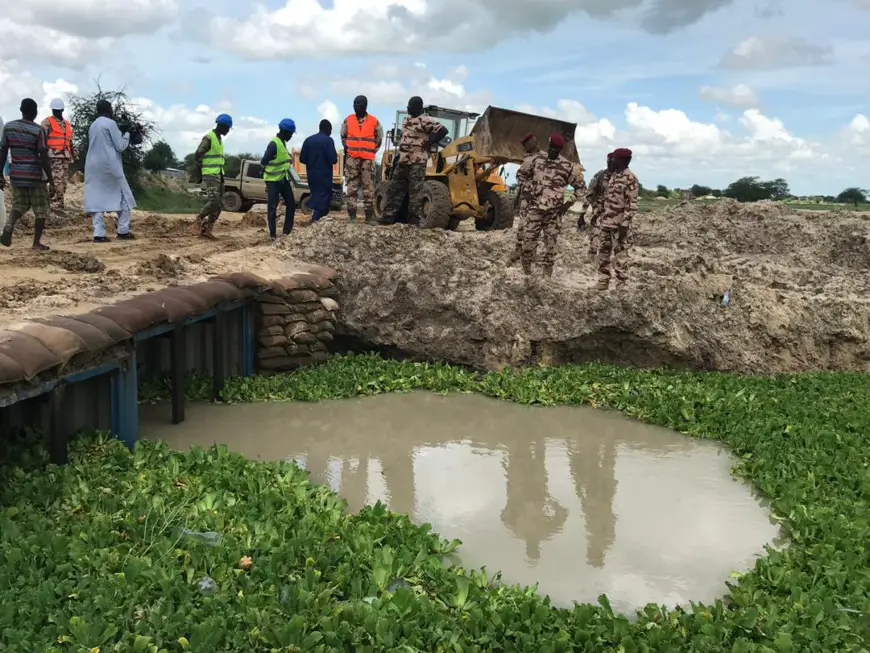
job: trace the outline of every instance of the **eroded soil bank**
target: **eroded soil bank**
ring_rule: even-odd
[[[575,229],[571,215],[566,220],[554,280],[526,279],[519,269],[505,266],[516,232],[490,233],[423,232],[402,226],[372,229],[334,222],[301,232],[300,237],[285,244],[285,256],[327,264],[339,270],[344,331],[367,344],[401,349],[419,357],[491,368],[535,362],[580,362],[591,360],[646,366],[667,365],[746,372],[870,369],[870,242],[870,221],[866,215],[847,212],[791,213],[785,205],[774,203],[744,205],[724,200],[714,205],[684,205],[638,216],[633,239],[631,281],[625,292],[594,293],[595,267],[586,257],[586,237]],[[730,288],[730,304],[722,306],[722,294]]]
[[[267,403],[223,406],[193,405],[184,424],[170,426],[166,406],[144,407],[143,437],[162,439],[179,450],[219,443],[252,459],[295,460],[310,469],[314,479],[341,493],[353,511],[380,500],[419,523],[431,523],[442,537],[461,539],[460,556],[464,565],[502,571],[507,583],[536,584],[559,605],[594,601],[605,592],[616,609],[629,613],[648,603],[673,605],[695,600],[711,601],[724,593],[730,571],[750,568],[777,531],[747,485],[730,477],[732,458],[721,446],[629,420],[617,414],[581,407],[531,408],[474,395],[417,393],[315,403]]]

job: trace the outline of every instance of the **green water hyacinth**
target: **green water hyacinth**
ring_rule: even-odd
[[[18,652],[66,651],[219,652],[337,651],[696,652],[856,652],[870,650],[870,378],[859,374],[818,374],[749,378],[726,374],[639,370],[595,365],[524,369],[482,374],[447,365],[388,361],[372,356],[347,356],[295,374],[230,380],[223,393],[225,402],[311,401],[399,391],[475,392],[528,405],[588,404],[622,411],[635,418],[727,444],[736,453],[736,473],[750,478],[769,498],[790,540],[785,548],[768,551],[748,573],[734,577],[717,602],[678,610],[649,605],[632,619],[613,613],[605,596],[597,604],[555,609],[532,588],[505,587],[493,573],[451,565],[456,545],[378,504],[349,516],[341,499],[292,464],[252,462],[218,447],[176,454],[160,443],[140,442],[133,453],[101,433],[75,439],[68,467],[51,467],[37,437],[4,446],[0,475],[0,650]],[[139,390],[143,402],[166,396],[166,380],[152,379]],[[208,379],[188,378],[188,395],[195,400],[209,396]]]

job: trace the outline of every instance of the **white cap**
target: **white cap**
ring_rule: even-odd
[[[64,110],[65,106],[63,100],[59,98],[51,100],[50,106],[51,110]]]

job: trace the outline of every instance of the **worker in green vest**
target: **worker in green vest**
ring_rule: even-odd
[[[287,235],[292,231],[296,207],[295,200],[289,178],[291,159],[286,144],[292,137],[296,130],[295,122],[291,119],[287,118],[280,121],[278,134],[271,139],[260,162],[263,168],[263,178],[266,183],[267,197],[267,216],[270,239],[274,242],[277,237],[277,207],[279,198],[283,199],[285,206],[285,218],[283,228],[283,235]]]
[[[214,232],[214,226],[221,213],[224,181],[224,152],[223,137],[228,134],[233,125],[232,117],[227,114],[220,114],[216,119],[216,126],[204,136],[194,155],[195,165],[191,180],[195,183],[201,183],[203,193],[206,200],[196,219],[191,231],[205,238],[216,239]]]

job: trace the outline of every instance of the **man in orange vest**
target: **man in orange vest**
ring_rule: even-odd
[[[350,222],[356,221],[358,196],[361,185],[362,187],[366,222],[374,222],[374,195],[375,157],[383,142],[384,132],[381,124],[377,118],[367,113],[368,99],[360,94],[353,101],[354,113],[348,116],[342,124],[340,134],[344,151],[344,172],[347,185],[347,209]]]
[[[70,166],[75,157],[75,150],[72,143],[72,130],[71,123],[63,118],[65,106],[62,99],[57,98],[51,101],[50,106],[53,114],[42,121],[41,125],[46,134],[46,138],[52,175],[55,191],[50,198],[50,204],[53,212],[60,213],[64,211],[64,201]]]

